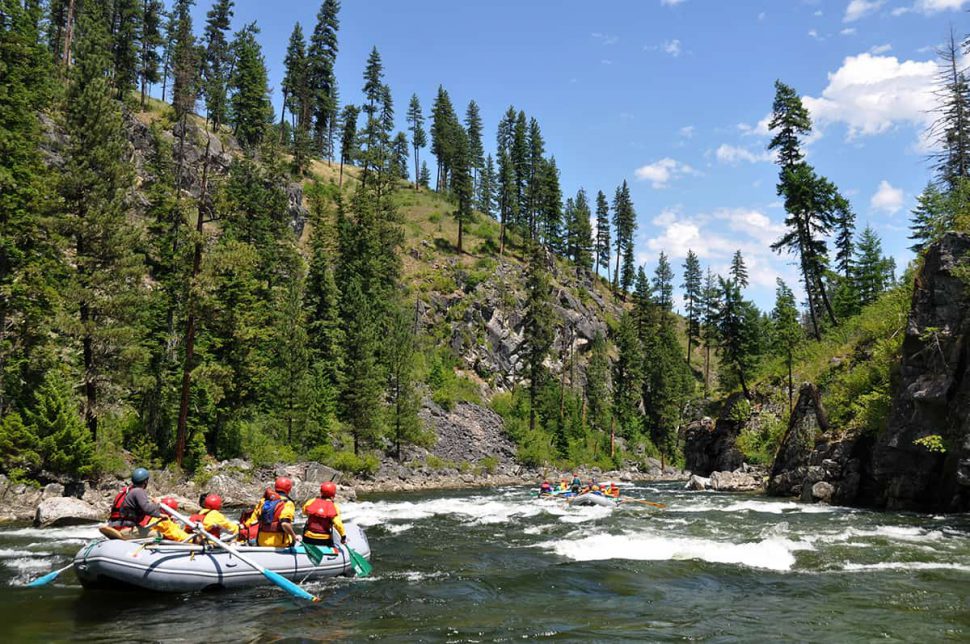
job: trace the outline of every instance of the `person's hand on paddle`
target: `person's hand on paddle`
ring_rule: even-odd
[[[347,541],[347,539],[346,535],[345,535],[341,537],[341,543],[342,545],[346,545]]]

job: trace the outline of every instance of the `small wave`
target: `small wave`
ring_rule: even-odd
[[[0,560],[12,559],[24,557],[47,557],[52,555],[53,553],[49,552],[17,549],[0,548]]]
[[[875,539],[882,538],[895,541],[925,543],[942,541],[945,537],[941,530],[931,530],[910,526],[876,526],[872,528],[860,528],[850,527],[835,534],[824,534],[806,535],[804,539],[811,542],[832,543],[842,543],[856,539]]]
[[[392,534],[396,534],[404,532],[411,529],[414,525],[410,523],[403,523],[401,524],[384,524],[382,527],[386,530]]]
[[[592,561],[618,559],[650,561],[683,560],[700,560],[712,563],[737,564],[748,567],[780,571],[790,571],[795,563],[794,551],[813,550],[811,544],[778,537],[767,538],[757,542],[739,543],[723,542],[700,538],[673,538],[635,534],[622,535],[592,535],[585,538],[547,542],[538,546],[553,550],[556,554],[578,561]]]
[[[843,570],[847,572],[853,572],[879,570],[908,570],[912,571],[927,570],[955,570],[965,572],[970,572],[970,565],[946,562],[882,562],[871,564],[855,564],[847,562],[843,565]]]
[[[798,503],[791,501],[786,502],[749,500],[726,504],[704,503],[694,503],[682,506],[678,505],[670,508],[671,511],[695,513],[702,512],[749,512],[773,514],[802,513],[811,514],[834,513],[842,510],[828,505]]]
[[[28,527],[10,530],[0,530],[0,537],[24,537],[42,539],[46,541],[59,541],[76,540],[84,542],[101,537],[97,525],[84,525],[82,526],[72,526],[60,528],[40,528]]]
[[[420,520],[442,515],[449,515],[480,524],[495,524],[508,522],[512,518],[520,518],[534,516],[544,511],[544,506],[526,501],[501,501],[479,497],[452,498],[436,499],[418,502],[393,502],[383,501],[348,504],[348,514],[352,514],[357,522],[365,527],[396,520]]]

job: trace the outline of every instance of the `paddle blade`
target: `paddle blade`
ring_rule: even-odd
[[[39,578],[34,580],[26,585],[27,588],[34,588],[43,586],[55,580],[59,575],[61,571],[57,570],[47,574]]]
[[[324,554],[320,548],[313,544],[303,543],[302,545],[307,556],[313,564],[315,566],[319,565],[323,558]]]
[[[264,568],[260,571],[267,579],[296,598],[302,599],[313,602],[320,602],[319,598],[306,591],[293,582],[287,579],[273,571]]]
[[[351,563],[357,577],[366,577],[372,572],[373,568],[372,564],[364,557],[349,547],[347,547]]]

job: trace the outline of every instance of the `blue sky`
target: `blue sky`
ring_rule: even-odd
[[[691,247],[716,271],[723,271],[737,247],[748,260],[753,282],[747,294],[763,307],[772,306],[775,276],[798,282],[789,258],[771,253],[767,245],[778,237],[784,216],[774,190],[778,172],[766,152],[765,118],[771,109],[774,79],[781,79],[801,92],[818,127],[808,147],[810,161],[851,199],[861,227],[870,222],[901,267],[910,259],[906,236],[910,208],[929,178],[925,130],[931,119],[935,50],[953,26],[959,38],[970,29],[966,0],[634,0],[601,3],[571,0],[458,2],[451,0],[343,0],[337,68],[341,102],[360,102],[361,75],[371,46],[379,47],[402,129],[408,98],[417,92],[427,113],[439,83],[446,88],[460,112],[471,98],[480,104],[486,128],[486,148],[493,149],[496,122],[510,103],[537,119],[561,170],[564,193],[604,191],[609,197],[624,179],[630,183],[639,223],[636,243],[639,260],[651,271],[661,248],[671,255],[679,276],[684,254]],[[309,37],[319,4],[315,1],[237,0],[233,28],[258,21],[278,115],[283,56],[292,26],[298,20]],[[196,10],[198,32],[210,2],[202,0]]]

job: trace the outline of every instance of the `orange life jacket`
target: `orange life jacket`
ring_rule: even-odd
[[[290,499],[282,494],[280,499],[272,500],[264,500],[259,519],[259,532],[264,533],[279,533],[283,532],[281,525],[280,518],[285,505]]]
[[[211,510],[207,509],[202,509],[200,513],[191,515],[190,520],[202,526],[206,515]],[[212,526],[211,529],[207,529],[208,533],[217,538],[221,536],[221,526]]]
[[[129,523],[131,528],[136,525],[141,526],[146,526],[152,518],[148,516],[144,516],[140,521],[135,521],[133,517],[123,514],[122,509],[128,494],[132,488],[126,485],[116,496],[113,501],[108,519],[109,523],[115,523],[124,526]]]
[[[330,535],[333,527],[333,519],[337,517],[337,511],[335,505],[331,500],[322,498],[317,498],[308,506],[306,511],[307,519],[304,530],[305,533],[309,532],[321,535]]]

